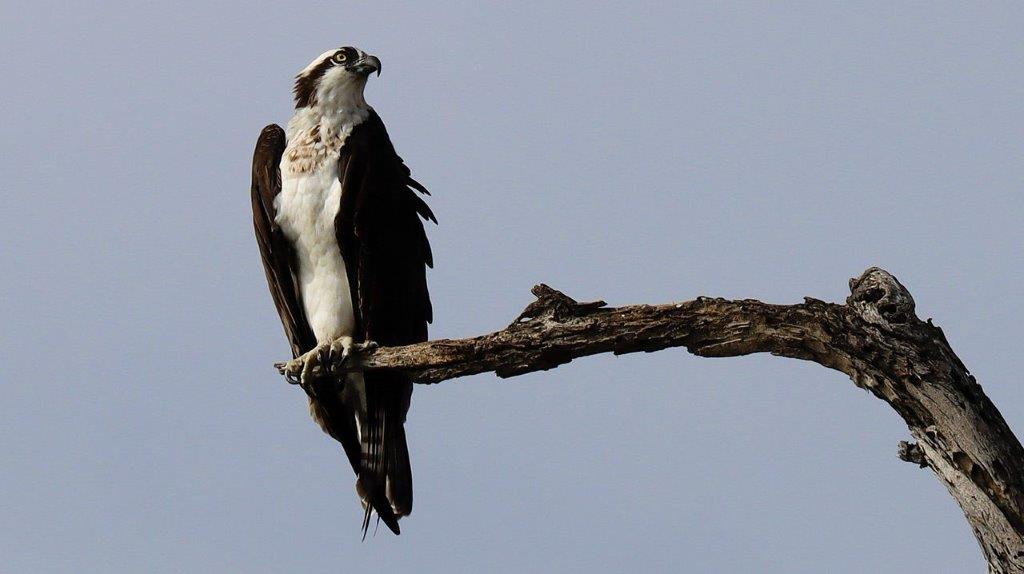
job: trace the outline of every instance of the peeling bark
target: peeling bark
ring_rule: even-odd
[[[418,383],[428,384],[493,370],[500,378],[554,368],[579,357],[608,352],[618,354],[655,351],[680,346],[701,357],[731,357],[763,352],[811,361],[847,374],[854,383],[889,404],[904,419],[917,443],[900,443],[899,458],[931,469],[962,507],[993,573],[1024,573],[1024,450],[1001,415],[949,345],[940,327],[918,319],[911,295],[889,272],[873,267],[850,281],[851,294],[843,306],[808,298],[798,305],[773,305],[754,300],[699,299],[675,304],[606,307],[604,302],[581,303],[543,284],[533,288],[536,298],[511,325],[498,332],[467,339],[433,341],[400,347],[380,348],[362,355],[354,364],[331,365],[333,371],[385,368],[404,370]]]

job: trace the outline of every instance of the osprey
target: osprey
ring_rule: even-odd
[[[432,312],[424,273],[433,260],[422,220],[437,221],[417,192],[429,195],[396,153],[383,123],[362,94],[370,73],[382,71],[379,58],[348,46],[320,55],[298,74],[294,87],[295,111],[285,130],[273,124],[263,128],[254,151],[252,174],[252,202],[255,230],[270,290],[294,356],[286,367],[290,381],[299,383],[308,395],[311,415],[325,432],[340,442],[356,474],[356,489],[365,510],[362,527],[365,538],[372,510],[397,535],[399,518],[411,512],[413,499],[411,470],[403,425],[410,403],[412,384],[402,372],[386,371],[313,376],[313,368],[377,345],[400,345],[425,341]]]

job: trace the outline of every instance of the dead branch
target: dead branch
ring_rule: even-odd
[[[809,298],[797,305],[773,305],[754,300],[699,299],[675,304],[608,307],[603,302],[581,303],[543,284],[532,290],[536,298],[512,324],[498,332],[468,339],[440,340],[367,352],[354,365],[331,365],[335,370],[391,368],[406,371],[418,383],[434,383],[493,370],[500,378],[554,368],[579,357],[609,352],[620,354],[683,347],[701,357],[731,357],[763,352],[811,361],[847,374],[854,383],[889,404],[904,419],[917,443],[902,443],[899,458],[930,468],[962,507],[993,573],[1024,573],[1024,451],[1001,415],[949,345],[941,329],[917,318],[911,295],[889,272],[873,267],[850,282],[851,294],[843,306]]]

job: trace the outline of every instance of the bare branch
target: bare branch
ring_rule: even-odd
[[[981,545],[991,572],[1024,572],[1024,450],[1000,414],[949,345],[940,328],[917,318],[911,294],[889,272],[873,267],[850,281],[851,294],[843,306],[808,298],[800,305],[773,305],[754,300],[699,299],[675,304],[608,307],[603,302],[581,303],[543,284],[533,288],[536,298],[511,325],[498,332],[468,339],[438,340],[400,347],[381,348],[363,355],[348,369],[401,369],[419,383],[433,383],[488,371],[504,377],[557,367],[579,357],[609,352],[620,354],[683,347],[701,357],[730,357],[762,352],[811,361],[847,374],[855,384],[888,403],[904,419],[917,443],[901,449],[901,458],[930,468],[960,504]],[[342,365],[331,365],[340,373]]]

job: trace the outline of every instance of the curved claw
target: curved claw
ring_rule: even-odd
[[[331,342],[330,347],[330,352],[332,357],[338,357],[338,361],[332,361],[332,367],[336,368],[343,365],[348,358],[352,344],[352,337],[342,337]]]
[[[329,344],[325,343],[316,347],[303,355],[298,359],[302,364],[300,379],[304,387],[313,377],[314,370],[318,367],[326,364],[323,359],[329,352],[330,348]]]
[[[297,385],[301,385],[302,383],[300,376],[302,368],[302,358],[301,356],[280,365],[281,370],[289,384]]]

